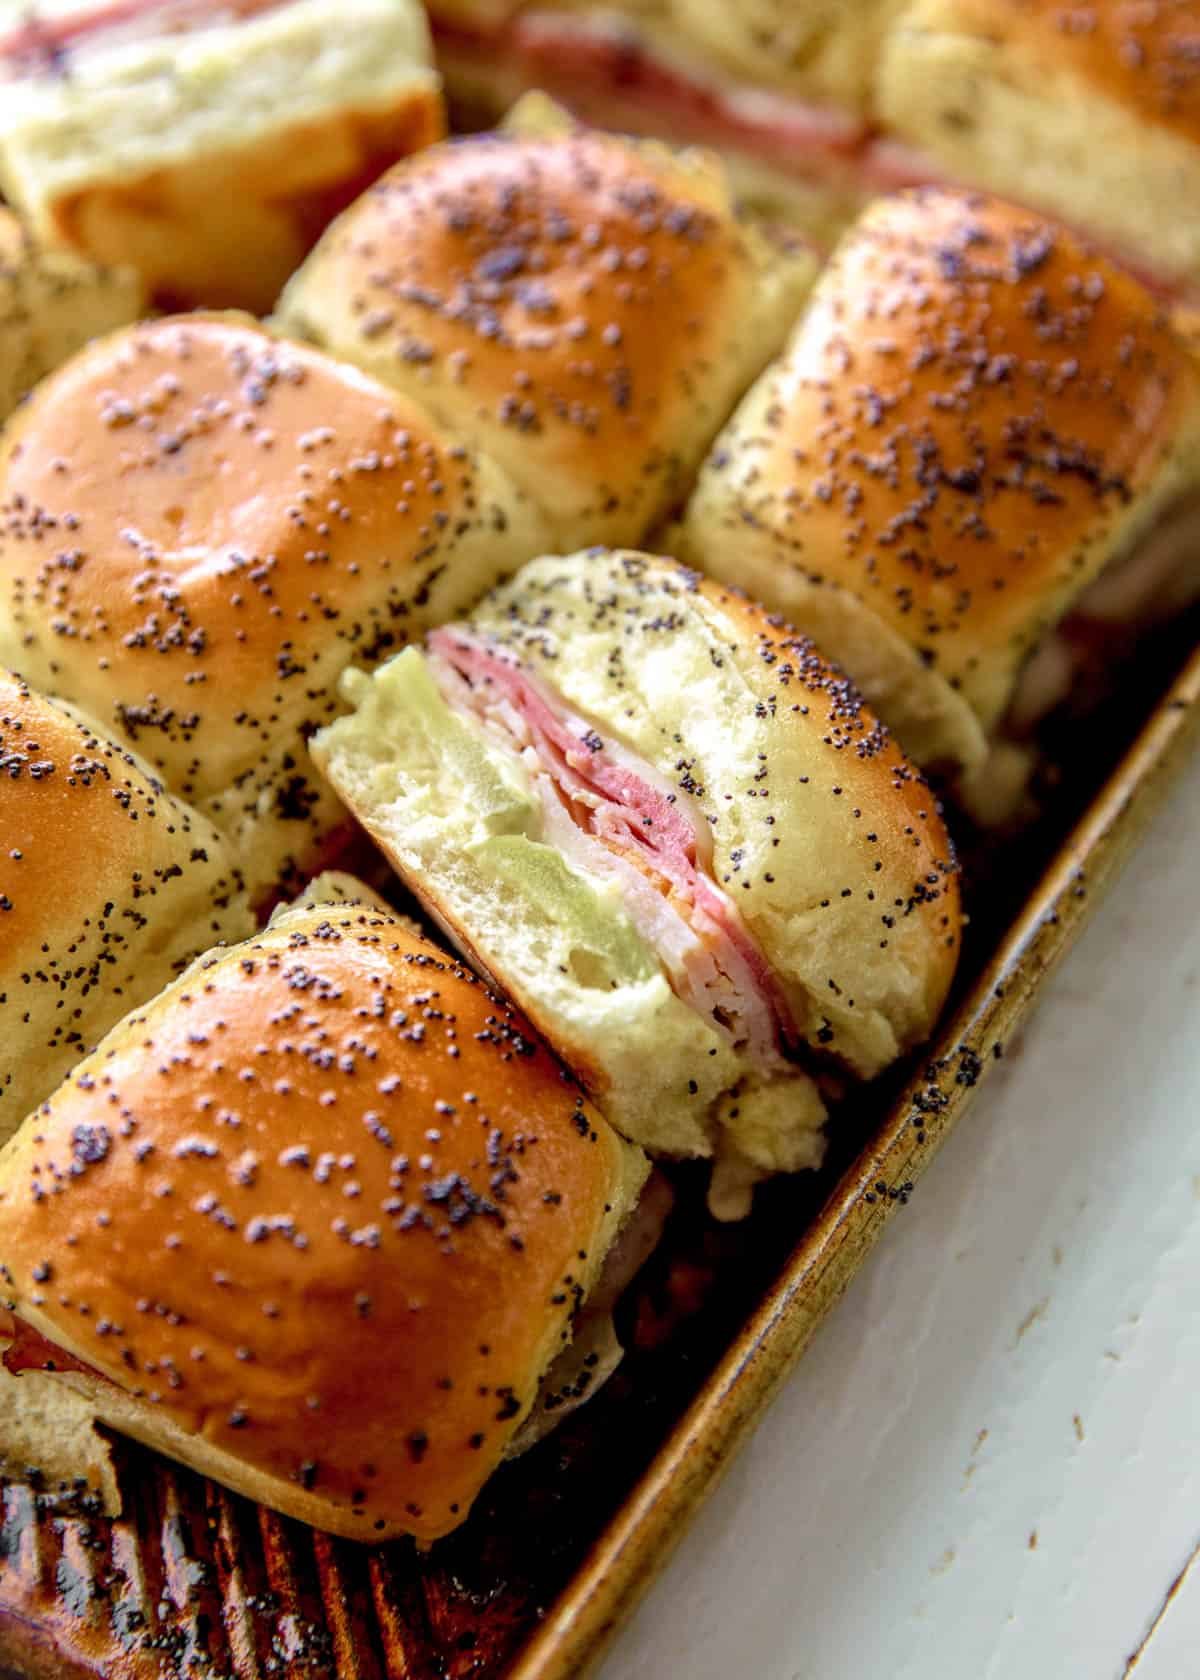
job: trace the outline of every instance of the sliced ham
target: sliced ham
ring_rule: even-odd
[[[103,45],[212,28],[252,17],[286,4],[288,0],[111,0],[106,4],[56,12],[31,12],[14,28],[0,35],[0,79],[61,72],[68,56]]]
[[[611,19],[593,19],[548,11],[528,11],[489,30],[439,18],[435,7],[430,18],[436,48],[452,60],[517,66],[524,83],[550,91],[588,119],[601,120],[596,114],[602,99],[641,104],[658,118],[675,140],[729,146],[807,178],[836,162],[845,167],[868,137],[866,125],[855,115],[745,83],[730,82],[665,59],[631,29]]]
[[[615,881],[632,922],[657,955],[677,994],[747,1054],[762,1073],[778,1073],[789,1065],[789,1049],[797,1038],[785,999],[769,965],[728,895],[711,877],[711,832],[695,803],[642,760],[574,714],[551,689],[473,633],[457,628],[437,630],[429,637],[430,666],[449,705],[483,724],[492,737],[523,758],[542,801],[545,835],[581,871]]]
[[[93,1368],[78,1360],[39,1333],[19,1318],[6,1315],[2,1333],[12,1336],[11,1345],[5,1349],[0,1359],[5,1369],[14,1374],[27,1370],[53,1370],[61,1372],[76,1372],[105,1380]]]

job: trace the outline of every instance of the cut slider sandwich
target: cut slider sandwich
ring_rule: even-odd
[[[648,1164],[589,1105],[521,1019],[409,924],[367,899],[321,903],[319,890],[248,942],[202,959],[173,986],[118,1025],[0,1154],[0,1267],[17,1325],[9,1371],[35,1370],[87,1398],[105,1422],[283,1513],[350,1538],[435,1540],[461,1522],[490,1473],[550,1417],[595,1390],[615,1357],[585,1356],[563,1381],[561,1357],[581,1335],[602,1347],[593,1325],[653,1241],[662,1199],[641,1200]]]
[[[710,0],[627,0],[594,7],[575,0],[523,4],[518,0],[432,0],[429,10],[436,55],[455,115],[468,126],[488,126],[529,88],[545,89],[584,120],[600,126],[720,150],[742,200],[797,220],[812,236],[829,243],[873,189],[869,179],[873,82],[884,33],[898,0],[745,0],[722,6]]]
[[[443,434],[417,405],[342,363],[278,339],[243,317],[195,315],[152,322],[97,342],[48,380],[13,420],[0,447],[0,657],[48,692],[82,707],[119,741],[147,758],[170,791],[194,804],[228,837],[253,893],[311,874],[345,830],[345,814],[312,774],[303,739],[338,710],[336,682],[347,663],[376,661],[433,622],[454,615],[545,543],[545,528],[501,470]]]
[[[547,518],[553,547],[566,550],[587,542],[635,543],[681,499],[709,443],[738,398],[784,341],[816,272],[810,251],[768,237],[736,214],[719,160],[581,129],[543,99],[523,106],[505,131],[435,147],[397,166],[334,223],[282,295],[275,318],[278,328],[347,360],[424,405],[450,433],[493,456]]]
[[[468,620],[441,628],[370,676],[349,672],[343,688],[355,711],[315,736],[311,749],[320,767],[414,892],[472,960],[519,1002],[616,1126],[655,1154],[716,1159],[710,1204],[721,1217],[741,1217],[756,1179],[819,1164],[827,1099],[850,1079],[871,1077],[928,1034],[954,973],[960,934],[958,886],[950,843],[931,793],[849,684],[802,638],[743,599],[666,560],[628,552],[595,551],[533,562],[486,599]]]
[[[1031,738],[1039,721],[1126,648],[1143,628],[1177,611],[1200,591],[1200,384],[1196,359],[1157,300],[1136,279],[1044,217],[979,195],[922,189],[876,203],[847,235],[781,357],[750,392],[714,446],[672,542],[682,558],[750,592],[807,629],[849,672],[918,762],[956,775],[964,802],[985,822],[1005,820],[1019,806],[1036,751]]]
[[[92,0],[4,0],[0,7],[0,185],[41,239],[104,263],[133,265],[162,303],[265,309],[327,221],[395,158],[439,138],[444,130],[439,78],[433,68],[424,13],[415,0],[138,0]]]

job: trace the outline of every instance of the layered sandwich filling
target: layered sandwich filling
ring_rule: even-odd
[[[740,81],[715,67],[682,54],[620,17],[576,15],[537,8],[491,23],[464,24],[438,15],[435,5],[430,18],[435,46],[453,90],[488,89],[499,90],[498,110],[532,87],[547,91],[587,122],[657,136],[676,144],[705,144],[770,172],[830,193],[845,221],[872,197],[914,186],[965,187],[934,155],[885,131],[868,115],[817,104],[798,96]],[[1154,289],[1170,296],[1180,290],[1179,280],[1143,269],[1135,255],[1112,247],[1101,229],[1078,230]],[[811,230],[832,240],[840,230],[835,224]],[[758,184],[752,172],[741,182],[753,198]],[[467,111],[468,120],[477,121],[481,113]]]
[[[79,55],[126,43],[227,26],[288,4],[290,0],[109,0],[109,4],[87,7],[42,5],[24,15],[16,25],[0,35],[0,80],[65,73],[71,60]]]
[[[556,96],[587,120],[610,124],[629,121],[642,112],[651,131],[680,143],[704,143],[738,151],[805,178],[843,171],[865,151],[871,134],[866,124],[852,114],[714,75],[666,50],[614,17],[591,18],[534,10],[496,24],[468,26],[433,15],[431,20],[436,49],[453,75],[469,83],[473,74],[510,76],[513,96],[523,88],[538,87]]]
[[[11,1375],[26,1371],[48,1371],[64,1373],[80,1373],[101,1382],[111,1381],[107,1377],[65,1351],[20,1318],[0,1313],[0,1337],[12,1338],[0,1358],[0,1363]]]
[[[676,995],[709,1022],[765,1076],[788,1070],[797,1038],[786,1000],[766,959],[728,896],[712,877],[712,834],[696,803],[642,760],[573,712],[553,690],[471,631],[458,627],[436,631],[429,637],[429,667],[449,708],[478,722],[496,744],[519,757],[539,798],[545,837],[578,872],[613,882],[636,929],[658,957]]]

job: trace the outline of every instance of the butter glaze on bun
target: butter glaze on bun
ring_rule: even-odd
[[[878,116],[895,134],[917,145],[954,178],[1014,196],[1091,233],[1164,280],[1200,289],[1200,219],[1190,211],[1200,202],[1200,9],[1195,0],[1109,0],[1097,5],[1064,4],[1062,0],[915,0],[886,38],[878,72]]]
[[[0,1142],[5,1138],[120,1017],[176,977],[192,958],[222,939],[238,939],[251,930],[252,920],[227,843],[205,819],[166,792],[144,762],[0,668]]]
[[[644,1158],[619,1140],[518,1017],[409,924],[366,903],[291,908],[248,943],[201,959],[179,982],[120,1024],[0,1155],[0,1259],[19,1319],[68,1355],[58,1379],[91,1398],[101,1419],[273,1508],[349,1538],[380,1539],[407,1532],[430,1541],[456,1526],[515,1436],[647,1174]]]
[[[960,931],[957,878],[950,843],[930,791],[849,684],[804,639],[739,596],[666,560],[627,552],[592,551],[534,562],[483,601],[466,623],[437,632],[423,656],[413,647],[374,674],[347,673],[346,690],[357,709],[313,739],[313,754],[353,812],[452,936],[525,1009],[619,1129],[654,1152],[718,1158],[722,1212],[747,1210],[724,1196],[729,1174],[792,1171],[820,1162],[828,1072],[869,1078],[929,1032],[955,971]],[[690,977],[705,970],[705,955],[677,922],[664,923],[664,902],[679,908],[730,983],[707,971],[698,996]],[[551,792],[546,765],[567,762]],[[658,834],[666,850],[643,850]],[[506,717],[520,733],[502,737]]]
[[[330,217],[395,158],[441,137],[445,119],[423,11],[416,0],[268,0],[108,6],[103,3],[12,5],[7,30],[0,19],[0,183],[42,239],[105,263],[134,266],[161,304],[266,308]]]
[[[99,341],[41,386],[0,444],[0,656],[45,690],[78,704],[149,760],[173,792],[199,806],[233,840],[251,886],[258,890],[312,865],[319,845],[345,816],[312,778],[302,738],[337,712],[336,679],[350,659],[370,662],[438,619],[454,615],[542,544],[542,528],[499,470],[444,437],[412,402],[318,352],[281,342],[243,318],[200,315],[153,322]]]
[[[279,301],[279,326],[357,364],[426,404],[446,429],[491,453],[550,519],[553,547],[571,548],[585,541],[636,542],[681,496],[708,443],[737,398],[780,345],[812,280],[810,254],[782,250],[736,217],[722,170],[715,158],[578,129],[536,101],[542,133],[496,133],[432,148],[394,168],[331,227]]]
[[[1040,216],[977,195],[925,189],[877,202],[845,238],[782,356],[748,395],[709,455],[675,541],[682,557],[790,615],[841,662],[919,761],[978,766],[1011,698],[1023,665],[1042,638],[1109,564],[1134,551],[1142,535],[1197,482],[1200,398],[1196,367],[1156,301],[1136,280]]]

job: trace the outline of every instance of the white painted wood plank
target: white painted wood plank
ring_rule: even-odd
[[[1004,1680],[1017,1676],[1120,1676],[1200,1535],[1200,764],[1196,766],[1046,996],[1035,1019],[895,1224],[608,1660],[605,1679],[800,1680],[872,1674],[891,1680]],[[1181,1680],[1200,1671],[1200,1565],[1138,1658],[1135,1680]]]

